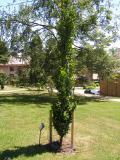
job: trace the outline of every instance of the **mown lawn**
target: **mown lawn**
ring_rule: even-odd
[[[70,154],[51,153],[41,147],[38,146],[39,132],[38,126],[40,122],[45,122],[45,129],[43,130],[41,142],[43,145],[48,143],[49,135],[49,129],[48,125],[49,119],[49,112],[51,104],[50,103],[54,101],[55,97],[50,97],[45,94],[38,95],[28,94],[27,93],[23,94],[21,92],[18,94],[0,94],[0,160],[4,160],[9,158],[16,160],[120,160],[120,102],[112,102],[102,101],[97,99],[87,98],[79,98],[77,108],[75,112],[75,141],[76,153]],[[57,138],[55,132],[54,134],[54,140],[58,139]],[[65,138],[69,141],[70,136],[69,135]]]

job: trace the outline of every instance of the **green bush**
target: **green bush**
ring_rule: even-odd
[[[16,85],[20,87],[28,87],[29,85],[29,78],[28,74],[29,72],[28,68],[23,68],[18,70],[16,79],[17,81],[16,80]]]
[[[99,81],[95,81],[96,87],[99,87],[100,86]]]
[[[17,79],[15,75],[11,74],[10,74],[7,79],[7,83],[10,85],[15,86],[17,81]]]
[[[1,90],[3,90],[6,82],[6,74],[4,73],[0,73],[0,84]]]
[[[94,82],[90,82],[84,86],[84,89],[95,89],[97,86],[98,85]]]
[[[84,86],[84,84],[88,83],[88,79],[86,77],[82,76],[81,76],[77,78],[76,81],[76,86]]]

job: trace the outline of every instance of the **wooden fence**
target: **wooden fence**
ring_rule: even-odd
[[[100,94],[104,96],[109,96],[120,97],[120,77],[119,79],[111,80],[104,80],[100,81]]]

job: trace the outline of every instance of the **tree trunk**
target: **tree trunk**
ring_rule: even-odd
[[[60,140],[60,147],[62,147],[63,141],[63,137],[61,135]]]

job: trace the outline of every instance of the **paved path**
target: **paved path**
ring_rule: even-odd
[[[105,99],[111,101],[120,102],[120,98],[118,97],[111,97],[108,96],[104,97]]]
[[[9,90],[2,90],[1,89],[0,94],[9,93],[15,93],[21,91],[26,91],[26,89],[22,88],[18,89],[15,89],[11,90],[13,89]]]

